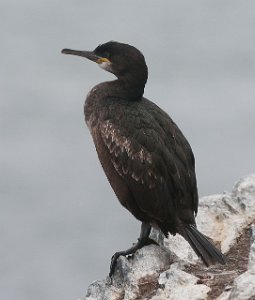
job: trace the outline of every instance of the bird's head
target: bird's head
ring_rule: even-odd
[[[95,50],[91,51],[82,51],[67,49],[63,49],[61,53],[76,55],[84,57],[92,61],[97,63],[100,67],[112,73],[120,80],[136,83],[144,86],[147,80],[148,75],[148,71],[146,63],[143,54],[139,50],[134,47],[130,45],[113,41],[111,41],[104,44],[99,45]]]

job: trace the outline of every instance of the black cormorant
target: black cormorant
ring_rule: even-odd
[[[198,207],[198,196],[195,169],[195,161],[191,147],[181,131],[168,114],[152,102],[143,97],[144,89],[148,75],[148,70],[144,57],[141,52],[134,47],[127,44],[111,41],[97,47],[94,51],[80,51],[63,48],[62,53],[82,56],[96,63],[104,69],[114,74],[118,78],[113,81],[100,83],[91,90],[86,99],[84,112],[86,122],[91,132],[98,156],[109,182],[121,204],[131,212],[136,218],[142,222],[140,236],[137,243],[128,250],[119,252],[113,255],[110,270],[110,277],[113,273],[117,258],[121,255],[131,254],[141,247],[155,242],[149,238],[151,227],[161,229],[165,236],[178,233],[187,240],[195,252],[207,266],[218,262],[224,265],[225,257],[196,227],[195,218]]]

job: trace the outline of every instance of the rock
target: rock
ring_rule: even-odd
[[[252,242],[250,250],[248,266],[248,270],[236,278],[230,291],[224,292],[222,293],[220,297],[216,298],[219,300],[228,300],[233,299],[244,300],[255,299],[255,225],[251,225],[252,235]]]
[[[146,246],[139,250],[131,257],[120,257],[118,260],[116,270],[111,282],[109,278],[101,281],[96,281],[89,286],[86,297],[79,300],[131,300],[146,299],[159,300],[168,299],[175,300],[188,299],[192,300],[199,299],[206,299],[210,289],[206,284],[206,280],[202,281],[197,277],[188,273],[186,266],[198,264],[199,260],[187,242],[181,237],[177,235],[164,240],[164,246],[159,247],[155,245]],[[199,212],[196,220],[198,229],[213,240],[222,250],[225,254],[234,245],[237,239],[245,228],[251,223],[255,221],[255,175],[250,175],[238,181],[234,187],[231,193],[226,193],[204,197],[200,199]],[[253,241],[249,256],[248,270],[239,276],[237,272],[233,272],[235,280],[230,283],[226,282],[225,289],[217,299],[219,300],[238,299],[252,299],[255,295],[255,226],[253,232]],[[152,230],[152,236],[161,246],[163,243],[162,233]],[[222,272],[222,278],[227,272]]]
[[[197,284],[198,278],[181,270],[178,264],[172,264],[170,269],[162,273],[159,277],[159,287],[155,296],[152,297],[151,300],[155,300],[170,299],[174,300],[193,299],[193,300],[206,299],[206,296],[210,289],[210,288],[205,285],[201,284]]]
[[[111,282],[110,277],[103,281],[96,281],[89,286],[86,297],[82,299],[97,300],[116,300],[123,299],[127,300],[136,299],[141,299],[141,294],[144,297],[148,297],[155,293],[159,285],[158,280],[160,273],[168,269],[173,262],[177,260],[177,257],[163,247],[162,248],[155,245],[150,245],[144,247],[136,252],[132,258],[120,257],[117,264],[116,269]]]
[[[255,273],[255,225],[254,223],[251,227],[252,233],[251,237],[252,241],[252,243],[249,257],[248,270],[250,270],[250,271]]]

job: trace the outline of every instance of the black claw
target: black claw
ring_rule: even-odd
[[[124,251],[122,252],[117,252],[112,256],[111,261],[110,268],[109,277],[111,278],[114,272],[116,264],[117,264],[117,259],[120,257],[118,256],[125,255],[125,253],[123,253]]]

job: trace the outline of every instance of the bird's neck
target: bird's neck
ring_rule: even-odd
[[[113,94],[111,96],[122,98],[124,98],[129,101],[139,101],[142,99],[144,91],[145,83],[140,83],[140,84],[131,80],[123,79],[118,79],[110,82],[106,82],[109,87],[108,91]]]

